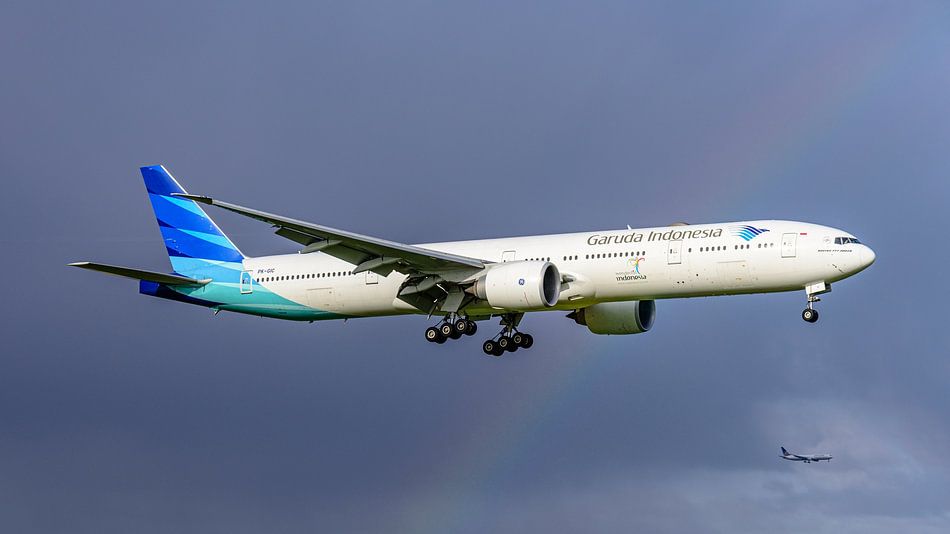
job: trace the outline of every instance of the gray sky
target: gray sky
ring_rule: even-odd
[[[0,319],[0,530],[14,532],[578,532],[947,532],[950,528],[950,335],[945,325],[949,252],[943,237],[950,187],[950,9],[945,2],[655,3],[341,3],[49,2],[7,2],[0,17],[0,174],[3,178],[2,244],[6,291]],[[876,249],[877,264],[824,298],[819,325],[799,319],[805,296],[798,293],[660,302],[655,330],[640,336],[598,338],[555,313],[530,316],[523,327],[536,336],[535,348],[498,359],[483,356],[477,338],[437,347],[423,341],[424,317],[406,317],[308,325],[230,315],[139,296],[133,282],[67,269],[66,262],[89,259],[156,269],[169,268],[137,167],[163,162],[190,191],[355,231],[411,242],[759,218],[799,219],[848,229]],[[260,223],[213,211],[218,224],[250,255],[296,250]],[[777,458],[778,447],[835,454],[831,464],[796,465]]]

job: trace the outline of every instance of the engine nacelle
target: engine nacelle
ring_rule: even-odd
[[[635,301],[600,303],[574,311],[568,316],[574,319],[578,324],[586,325],[593,334],[619,335],[636,334],[645,332],[650,330],[654,322],[656,313],[655,301],[651,300]]]
[[[559,271],[555,265],[546,261],[521,261],[497,264],[490,266],[485,276],[477,280],[472,291],[478,298],[485,300],[493,307],[514,310],[528,310],[554,306],[557,302],[560,293],[561,279]]]

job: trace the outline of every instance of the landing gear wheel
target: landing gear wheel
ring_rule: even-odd
[[[486,340],[483,345],[483,352],[488,355],[496,356],[496,357],[501,355],[502,351],[494,340]]]
[[[510,338],[514,345],[518,347],[522,347],[524,342],[524,334],[519,332],[515,332]]]
[[[499,340],[495,343],[500,349],[505,350],[509,350],[509,346],[511,342],[510,338],[503,336],[498,339]]]
[[[527,349],[531,347],[533,344],[533,338],[534,337],[529,334],[523,334],[523,338],[521,343],[520,344],[521,348]]]
[[[439,326],[439,330],[442,336],[446,338],[452,337],[455,331],[451,323],[444,323]]]
[[[520,348],[520,346],[512,340],[511,341],[509,337],[509,343],[506,349],[509,352],[514,352]]]
[[[806,322],[813,323],[817,322],[819,317],[818,311],[814,309],[810,308],[806,308],[802,313],[802,317]]]
[[[475,334],[477,330],[477,323],[474,321],[469,320],[467,323],[466,331],[466,335],[471,336]]]
[[[435,327],[428,327],[425,332],[425,337],[427,341],[432,342],[441,343],[445,341],[445,337],[444,337],[439,329]]]
[[[456,333],[460,336],[465,335],[468,331],[469,325],[469,321],[463,318],[459,318],[454,322],[452,326]]]

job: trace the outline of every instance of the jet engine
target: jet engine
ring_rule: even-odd
[[[595,304],[572,312],[568,317],[574,319],[578,324],[586,325],[591,332],[595,334],[617,335],[636,334],[649,331],[654,323],[656,311],[655,301],[651,300],[639,301],[613,302]]]
[[[487,301],[492,307],[513,310],[527,310],[554,306],[557,302],[560,292],[561,278],[557,267],[552,263],[545,261],[521,261],[496,264],[489,267],[485,276],[477,280],[469,291],[479,298]]]

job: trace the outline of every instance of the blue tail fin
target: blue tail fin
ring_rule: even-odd
[[[175,193],[182,194],[186,192],[162,165],[141,167],[141,170],[153,209],[159,225],[168,254],[174,270],[180,273],[187,273],[195,270],[203,264],[223,262],[230,263],[240,263],[245,257],[196,202],[171,195]]]

